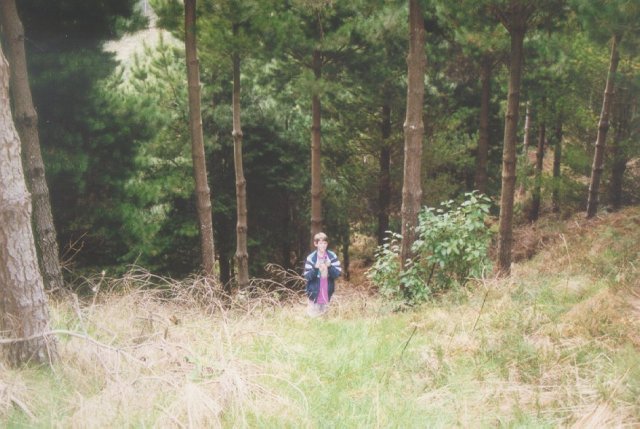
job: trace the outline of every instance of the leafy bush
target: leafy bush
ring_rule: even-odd
[[[400,259],[400,245],[401,235],[393,232],[389,232],[389,236],[385,239],[385,243],[377,248],[375,261],[371,268],[367,271],[367,276],[379,289],[384,296],[391,297],[396,294],[402,281],[401,280],[403,274],[401,270]]]
[[[469,278],[481,276],[484,269],[489,265],[488,252],[491,232],[484,222],[489,213],[491,202],[486,196],[474,192],[465,194],[466,199],[457,208],[452,200],[443,203],[441,208],[426,207],[419,215],[419,223],[416,229],[417,238],[412,247],[415,257],[409,261],[404,271],[400,268],[400,249],[401,235],[391,234],[384,245],[380,246],[376,254],[376,260],[366,275],[378,286],[382,294],[389,298],[400,298],[411,304],[423,302],[436,292],[449,289],[457,285],[464,285]]]

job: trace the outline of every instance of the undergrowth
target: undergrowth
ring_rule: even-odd
[[[638,427],[640,423],[640,342],[638,260],[640,252],[640,209],[630,209],[588,222],[579,217],[548,226],[549,240],[532,260],[515,264],[510,279],[480,279],[420,306],[399,313],[361,284],[340,283],[327,317],[309,319],[304,312],[305,299],[293,275],[268,283],[255,283],[252,292],[225,297],[201,279],[179,282],[154,276],[136,268],[125,277],[85,279],[90,296],[51,297],[52,326],[59,340],[60,359],[53,367],[13,369],[0,365],[0,425],[6,427],[100,428],[107,427],[283,427],[310,428],[335,427]],[[287,287],[277,288],[287,277],[292,281]]]

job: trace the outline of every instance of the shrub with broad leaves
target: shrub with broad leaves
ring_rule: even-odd
[[[450,289],[456,286],[464,286],[469,279],[480,277],[490,266],[488,255],[491,233],[485,221],[489,215],[491,203],[487,196],[474,192],[465,194],[465,200],[456,206],[453,201],[447,201],[439,208],[425,207],[419,215],[419,221],[416,231],[417,238],[412,247],[414,258],[408,261],[403,271],[400,262],[400,244],[402,237],[398,234],[391,232],[384,245],[378,248],[375,261],[367,274],[370,280],[379,287],[381,293],[389,299],[401,299],[410,304],[414,304],[425,301],[436,292]]]

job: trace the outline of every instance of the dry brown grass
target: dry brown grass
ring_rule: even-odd
[[[5,415],[13,408],[17,408],[30,418],[35,418],[29,406],[29,392],[26,385],[22,379],[14,373],[11,372],[0,363],[0,373],[2,376],[0,382],[0,416]]]
[[[58,330],[60,359],[53,370],[60,378],[73,381],[73,393],[60,405],[65,409],[69,419],[58,423],[60,427],[100,428],[131,425],[127,420],[156,421],[159,427],[222,427],[222,412],[231,413],[246,407],[261,407],[260,402],[265,395],[282,403],[288,402],[261,384],[260,379],[266,370],[237,356],[238,343],[259,333],[259,326],[251,333],[251,321],[259,321],[265,314],[300,303],[300,293],[286,285],[299,280],[286,273],[280,274],[289,277],[284,284],[255,280],[251,292],[227,297],[216,285],[201,277],[180,282],[155,276],[137,267],[122,278],[110,279],[100,276],[86,280],[94,292],[92,296],[81,299],[70,293],[49,301],[54,319],[51,325],[67,327]],[[5,417],[16,407],[32,417],[30,409],[44,406],[26,391],[18,372],[15,381],[7,380],[7,371],[0,367],[0,415]]]

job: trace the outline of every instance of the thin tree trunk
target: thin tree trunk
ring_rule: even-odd
[[[343,246],[342,269],[342,275],[346,281],[350,279],[350,258],[349,254],[350,242],[350,228],[348,224],[347,226],[346,235]]]
[[[192,148],[192,154],[195,185],[196,201],[201,242],[202,269],[207,277],[214,278],[215,258],[210,190],[208,185],[203,136],[201,112],[199,65],[196,43],[196,0],[185,0],[184,4],[185,10],[185,42],[189,104],[189,120]]]
[[[38,117],[34,107],[29,83],[24,42],[24,30],[16,8],[15,0],[1,0],[0,5],[0,23],[7,42],[6,46],[11,72],[11,89],[13,98],[16,127],[21,139],[23,151],[23,160],[28,187],[31,193],[33,206],[33,223],[35,227],[36,244],[39,257],[40,268],[43,278],[45,289],[56,290],[64,286],[59,257],[59,251],[54,223],[51,208],[49,192],[45,177],[45,168],[41,153],[38,129]]]
[[[479,124],[479,133],[477,155],[476,159],[475,188],[482,193],[487,193],[487,171],[489,144],[489,115],[491,87],[491,74],[492,64],[490,60],[485,58],[482,63],[481,74],[481,100]]]
[[[556,213],[560,211],[560,193],[559,191],[561,180],[562,145],[563,131],[562,122],[558,121],[555,131],[553,170],[553,183],[554,183],[552,195],[552,210]]]
[[[538,139],[536,155],[535,178],[534,187],[532,195],[532,200],[531,209],[529,215],[529,219],[531,222],[538,220],[539,216],[541,201],[541,186],[543,170],[544,152],[544,147],[546,136],[546,126],[544,122],[541,122],[538,131]]]
[[[524,136],[523,137],[523,154],[525,155],[525,159],[528,160],[527,155],[530,144],[531,122],[531,111],[530,102],[527,100],[525,108],[525,122],[523,132]]]
[[[519,108],[522,65],[523,61],[523,43],[526,27],[522,25],[510,30],[511,44],[510,67],[507,110],[505,116],[501,195],[500,208],[497,271],[503,275],[509,275],[510,271],[512,258],[513,212],[516,175],[516,139]]]
[[[610,154],[612,161],[611,170],[611,177],[609,185],[609,200],[612,210],[618,210],[622,205],[622,193],[623,181],[628,157],[626,147],[631,135],[631,125],[632,119],[638,107],[638,100],[630,96],[629,90],[621,87],[618,91],[616,107],[613,113],[615,121],[615,135],[610,148]]]
[[[406,268],[407,261],[413,257],[412,246],[415,240],[415,229],[417,225],[422,196],[421,175],[422,149],[424,131],[423,114],[424,90],[424,77],[426,66],[424,20],[419,0],[409,0],[409,52],[407,58],[408,78],[406,118],[404,125],[405,142],[404,147],[404,170],[401,213],[402,219],[402,234],[401,261],[403,268]]]
[[[525,122],[523,132],[523,167],[527,173],[528,172],[529,166],[529,162],[528,153],[530,144],[531,126],[531,110],[530,103],[528,100],[526,104],[525,117]],[[526,190],[523,181],[518,188],[518,195],[523,196]]]
[[[313,236],[322,230],[323,226],[322,207],[322,183],[321,160],[321,104],[319,94],[315,93],[312,96],[312,115],[311,138],[311,236],[311,247],[313,247]],[[317,80],[321,79],[322,63],[321,51],[315,50],[313,52],[312,66],[315,78]]]
[[[382,108],[381,129],[382,145],[380,151],[379,165],[380,171],[378,181],[378,223],[377,240],[379,245],[383,244],[386,233],[389,229],[390,198],[391,194],[390,167],[391,151],[389,139],[391,132],[391,110],[389,105],[385,104]]]
[[[12,119],[9,96],[9,67],[0,45],[0,139],[2,146],[0,153],[0,333],[15,339],[36,336],[32,339],[13,342],[4,347],[4,351],[10,363],[16,366],[31,362],[45,364],[57,359],[57,344],[54,337],[47,335],[38,336],[49,331],[49,315],[43,280],[38,268],[38,264],[31,221],[31,200],[25,181],[21,158],[20,141]]]
[[[586,218],[592,218],[597,213],[599,198],[599,189],[601,178],[604,168],[604,161],[606,137],[609,127],[609,118],[615,92],[615,86],[614,81],[619,61],[618,45],[621,39],[620,35],[615,35],[612,39],[610,63],[604,94],[602,108],[599,122],[589,188]]]
[[[246,182],[243,170],[243,163],[242,142],[243,134],[241,128],[240,93],[240,59],[238,53],[234,53],[233,58],[233,126],[234,156],[236,187],[237,220],[236,247],[237,281],[239,289],[245,289],[249,284],[248,262],[247,239],[247,212],[246,189]],[[233,30],[234,36],[238,34],[238,25],[234,23]]]

